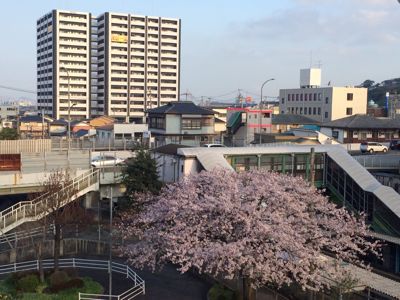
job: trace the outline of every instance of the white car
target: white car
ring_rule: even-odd
[[[388,151],[388,147],[380,143],[376,142],[362,142],[360,146],[360,151],[363,153],[370,152],[368,153],[381,152],[386,152]]]
[[[209,147],[207,148],[216,147],[226,147],[224,145],[220,144],[204,144],[203,147]]]
[[[101,156],[93,157],[91,163],[92,167],[98,167],[113,166],[120,165],[125,162],[124,161],[123,159],[107,155],[103,155]]]

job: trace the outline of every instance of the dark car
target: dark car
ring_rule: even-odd
[[[389,148],[392,150],[400,150],[400,140],[391,140],[390,143]]]

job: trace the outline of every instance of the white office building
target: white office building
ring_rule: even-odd
[[[113,13],[107,12],[95,18],[89,13],[81,13],[55,10],[38,20],[37,28],[38,46],[38,109],[45,109],[45,113],[56,118],[68,118],[68,106],[72,119],[80,119],[95,116],[106,115],[125,121],[143,122],[146,110],[178,100],[180,84],[180,20],[176,19]]]
[[[280,99],[279,108],[281,114],[287,114],[302,115],[319,122],[327,122],[357,114],[366,114],[367,110],[367,89],[356,87],[335,87],[331,86],[321,87],[321,69],[304,69],[300,71],[300,88],[285,89],[281,89],[279,99]]]

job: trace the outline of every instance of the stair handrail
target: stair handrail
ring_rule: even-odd
[[[28,201],[22,201],[0,212],[0,227],[4,223],[6,218],[14,214],[27,206],[34,206],[50,196],[50,193],[46,193],[32,200]],[[98,182],[99,172],[95,169],[91,169],[74,178],[71,183],[61,189],[60,192],[65,190],[71,187],[74,187],[77,183],[78,187],[80,183],[89,178],[89,182],[90,184],[90,179],[94,174],[96,179],[93,183]],[[79,188],[77,192],[80,192]]]

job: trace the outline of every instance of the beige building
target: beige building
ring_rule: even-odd
[[[87,13],[54,10],[37,20],[37,93],[39,110],[44,109],[45,114],[58,118],[67,118],[69,108],[73,119],[81,119],[93,116],[107,115],[125,121],[134,121],[140,123],[144,121],[145,111],[178,100],[179,96],[180,70],[180,20],[176,19],[112,13],[107,12],[96,18]]]
[[[321,81],[315,79],[315,73],[311,73],[314,75],[308,77],[313,79],[308,86],[305,82],[308,80],[301,77],[301,87],[293,89],[280,89],[280,101],[279,108],[281,114],[289,114],[302,115],[314,120],[322,123],[338,119],[357,114],[366,114],[367,110],[367,89],[355,87],[321,87],[314,84]],[[306,73],[302,70],[302,76]]]

